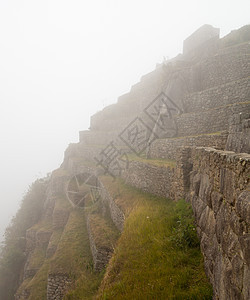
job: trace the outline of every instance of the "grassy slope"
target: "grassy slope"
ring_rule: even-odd
[[[199,248],[191,217],[191,211],[184,202],[175,203],[171,201],[144,193],[136,189],[126,185],[120,180],[114,180],[106,175],[102,180],[117,204],[125,213],[127,217],[124,230],[121,235],[117,234],[110,223],[110,217],[103,219],[100,214],[100,208],[98,204],[88,211],[91,215],[93,230],[99,234],[105,235],[105,243],[103,236],[96,240],[99,244],[105,244],[107,240],[109,244],[116,245],[115,252],[107,268],[106,273],[98,273],[93,270],[92,256],[90,250],[84,211],[70,208],[64,199],[58,199],[55,207],[69,209],[70,213],[69,220],[63,231],[58,229],[53,232],[52,238],[58,246],[55,255],[50,259],[45,259],[41,267],[33,279],[26,281],[21,288],[28,288],[31,293],[29,299],[36,300],[46,299],[47,278],[48,273],[68,273],[75,283],[64,299],[70,300],[91,299],[97,298],[102,299],[211,299],[212,291],[203,270],[203,260]],[[34,257],[34,265],[41,264],[41,258],[44,254],[41,248]],[[48,223],[41,226],[48,229]]]
[[[66,299],[91,299],[96,292],[100,284],[103,275],[93,271],[93,267],[92,256],[90,250],[88,237],[85,218],[83,210],[76,210],[71,213],[70,218],[64,232],[54,259],[53,259],[51,271],[54,272],[67,272],[75,281],[75,285],[65,298]]]
[[[155,166],[162,167],[168,167],[172,168],[176,167],[176,161],[174,160],[169,160],[171,159],[165,160],[167,159],[163,159],[157,158],[159,159],[146,158],[146,156],[144,155],[138,156],[134,154],[128,154],[128,159],[131,161],[137,161],[142,162],[147,164],[151,164]]]
[[[146,194],[135,189],[125,185],[120,181],[113,182],[106,178],[106,185],[109,185],[111,193],[116,193],[116,198],[123,198],[123,206],[127,198],[127,205],[132,206],[132,210],[126,221],[125,227],[119,241],[113,257],[109,265],[97,297],[100,299],[212,299],[212,289],[206,278],[203,267],[203,259],[198,245],[198,241],[195,233],[190,209],[187,204],[183,201],[178,204],[168,200]]]

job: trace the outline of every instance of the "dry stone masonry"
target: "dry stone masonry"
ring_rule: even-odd
[[[47,296],[47,300],[62,300],[68,287],[70,286],[71,282],[71,281],[68,275],[66,274],[49,274],[48,277]]]
[[[250,178],[250,154],[236,154],[232,152],[219,151],[212,148],[194,148],[190,154],[190,159],[193,165],[190,181],[190,191],[189,196],[197,222],[197,228],[201,241],[201,248],[205,258],[205,269],[214,287],[214,291],[215,299],[242,299],[246,300],[250,298],[250,254]]]

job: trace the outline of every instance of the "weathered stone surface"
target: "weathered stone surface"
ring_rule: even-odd
[[[67,290],[71,284],[72,282],[69,275],[67,274],[50,274],[48,275],[47,290],[47,300],[62,300]]]
[[[167,198],[170,196],[171,184],[173,174],[173,170],[169,167],[160,167],[138,161],[130,161],[128,169],[122,175],[126,182],[127,183],[140,189],[147,192],[163,197]]]
[[[122,231],[123,229],[125,219],[125,215],[123,211],[121,209],[115,202],[113,198],[112,198],[102,182],[100,181],[101,192],[101,196],[103,204],[103,206],[104,210],[107,206],[110,212],[111,218],[113,222],[119,231]]]
[[[28,300],[28,299],[30,295],[30,293],[29,289],[25,289],[19,294],[18,292],[15,296],[15,300]]]
[[[229,134],[227,142],[226,147],[227,150],[231,150],[237,152],[241,152],[250,153],[250,112],[249,110],[247,111],[243,111],[237,114],[235,114],[230,118],[229,123]],[[248,98],[249,100],[250,90],[250,85],[248,81]],[[248,80],[249,82],[249,77]]]
[[[239,196],[236,203],[236,213],[241,216],[241,219],[247,223],[250,224],[250,190],[244,190]]]
[[[156,139],[150,146],[149,155],[152,158],[171,159],[176,160],[179,152],[175,151],[180,147],[187,146],[202,146],[200,147],[212,146],[218,149],[224,149],[227,141],[227,132],[221,132],[223,133],[213,135],[209,134],[202,134],[198,136],[190,136],[179,138]]]
[[[187,38],[184,40],[183,45],[183,55],[187,55],[191,53],[204,44],[205,44],[209,41],[214,38],[216,38],[216,40],[219,40],[220,29],[207,24],[205,24],[198,29]]]
[[[97,243],[92,229],[91,219],[88,215],[87,220],[87,227],[90,245],[92,255],[94,264],[94,268],[96,271],[100,271],[104,269],[111,257],[113,252],[113,248],[111,247],[100,245]]]
[[[243,287],[242,292],[244,296],[245,299],[250,299],[250,284],[249,286],[250,278],[250,270],[249,266],[244,265],[243,283]]]
[[[199,147],[193,149],[191,153],[191,159],[193,167],[192,174],[190,177],[190,190],[188,199],[191,201],[198,228],[198,233],[201,239],[201,249],[205,258],[205,270],[213,285],[214,291],[214,299],[224,300],[231,299],[240,299],[245,300],[249,299],[249,275],[250,257],[249,214],[250,204],[249,181],[249,154],[236,154],[233,152],[216,150],[211,148],[203,148]]]

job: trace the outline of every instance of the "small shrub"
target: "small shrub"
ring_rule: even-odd
[[[191,206],[183,200],[181,200],[176,204],[175,213],[175,217],[173,221],[172,230],[172,234],[169,239],[173,242],[176,247],[181,248],[188,248],[186,247],[194,248],[199,246],[199,240],[198,240],[193,217]]]

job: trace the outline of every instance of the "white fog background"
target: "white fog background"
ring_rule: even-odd
[[[78,141],[78,130],[88,129],[90,116],[107,105],[116,102],[117,97],[129,91],[131,86],[137,82],[141,76],[153,70],[156,64],[162,62],[163,57],[172,58],[182,51],[182,41],[203,24],[210,24],[221,29],[221,36],[250,22],[250,0],[197,1],[135,0],[67,0],[0,0],[0,137],[1,141],[0,152],[0,241],[5,228],[17,210],[23,195],[29,186],[36,178],[44,176],[62,163],[64,151],[69,143]]]

